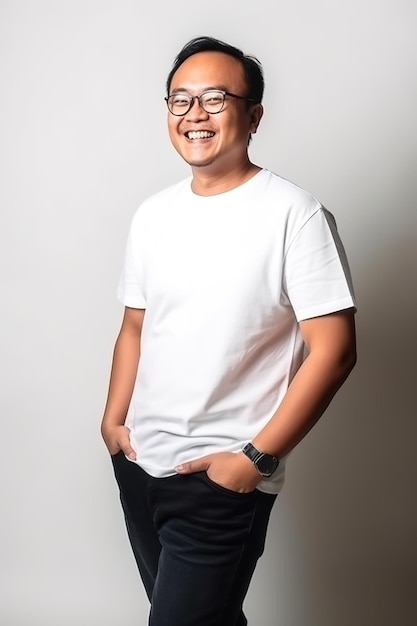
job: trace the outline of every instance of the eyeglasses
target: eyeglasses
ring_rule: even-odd
[[[170,113],[176,116],[182,116],[188,113],[192,107],[195,99],[197,99],[201,108],[209,114],[216,114],[221,112],[224,106],[226,96],[251,102],[257,102],[253,99],[244,97],[222,90],[209,90],[198,96],[192,96],[186,93],[176,93],[164,98],[167,104]]]

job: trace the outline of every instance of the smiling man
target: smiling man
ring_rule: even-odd
[[[248,137],[257,130],[263,111],[261,103],[248,95],[248,87],[243,65],[238,59],[220,52],[206,50],[187,58],[173,75],[171,80],[167,99],[168,107],[171,113],[168,120],[168,127],[171,141],[176,150],[192,168],[203,168],[195,174],[193,190],[197,193],[207,194],[207,186],[214,187],[210,193],[220,193],[241,184],[250,178],[260,169],[249,161],[247,151]],[[200,178],[202,187],[199,191]]]
[[[111,455],[131,544],[151,606],[149,626],[246,626],[243,604],[257,562],[262,553],[271,509],[283,483],[287,456],[316,423],[355,364],[354,300],[347,260],[332,216],[314,197],[288,181],[250,161],[247,148],[262,118],[263,74],[260,62],[232,46],[209,37],[199,37],[186,44],[175,60],[167,81],[168,130],[173,146],[191,168],[191,177],[152,196],[140,206],[132,222],[118,295],[126,310],[116,343],[108,397],[101,432]]]

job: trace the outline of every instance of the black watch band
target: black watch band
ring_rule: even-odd
[[[270,477],[274,473],[277,468],[279,464],[279,460],[273,456],[258,450],[257,448],[250,443],[248,443],[243,447],[242,451],[252,462],[254,464],[261,476],[266,477]]]

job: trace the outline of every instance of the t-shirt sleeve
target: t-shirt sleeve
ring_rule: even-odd
[[[143,270],[141,260],[141,247],[137,237],[136,238],[132,227],[129,234],[125,252],[124,264],[119,281],[117,292],[117,298],[127,307],[142,309],[146,308],[146,300],[144,292],[143,277]]]
[[[285,293],[298,321],[300,321],[350,308],[356,308],[355,299],[350,271],[345,251],[337,230],[333,215],[321,206],[306,222],[300,229],[290,244],[285,258],[284,269],[284,277]]]

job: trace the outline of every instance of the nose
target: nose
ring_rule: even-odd
[[[205,111],[201,105],[200,101],[199,96],[192,96],[192,100],[190,108],[186,115],[188,117],[194,118],[195,117],[203,117],[207,118],[209,114]],[[197,107],[195,106],[196,104],[197,102]]]

